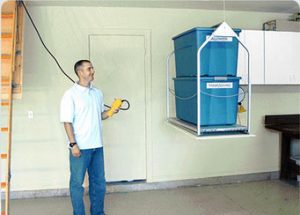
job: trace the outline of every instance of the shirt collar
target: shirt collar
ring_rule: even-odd
[[[90,86],[88,87],[84,87],[78,84],[78,83],[77,81],[74,85],[76,88],[77,89],[82,92],[89,92],[93,87],[91,83],[90,82]]]

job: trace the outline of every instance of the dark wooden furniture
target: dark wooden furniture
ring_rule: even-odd
[[[295,160],[290,158],[290,151],[291,139],[300,139],[300,114],[293,114],[291,115],[269,115],[265,116],[265,127],[269,129],[275,130],[281,132],[281,147],[280,170],[280,179],[287,180],[297,180],[297,175],[300,175],[300,167]]]

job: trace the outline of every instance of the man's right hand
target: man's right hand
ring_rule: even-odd
[[[75,157],[80,157],[81,153],[80,154],[80,150],[77,144],[73,146],[71,150],[72,151],[72,155]]]

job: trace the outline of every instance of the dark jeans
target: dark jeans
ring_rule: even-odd
[[[70,193],[73,209],[73,215],[85,215],[85,211],[83,197],[84,191],[83,184],[86,171],[87,169],[89,176],[89,195],[91,204],[90,207],[90,211],[91,215],[104,215],[104,201],[106,189],[106,183],[105,179],[104,166],[103,147],[100,148],[81,150],[81,156],[77,158],[73,156],[70,151],[70,170],[71,174],[70,179]]]

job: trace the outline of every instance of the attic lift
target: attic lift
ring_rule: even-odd
[[[170,60],[175,54],[174,50],[167,56],[166,63],[166,114],[167,122],[174,126],[192,134],[193,136],[198,137],[209,137],[240,136],[250,136],[251,128],[251,98],[252,92],[250,74],[250,68],[249,64],[250,60],[250,55],[249,51],[230,26],[224,21],[220,24],[212,34],[206,38],[206,39],[198,49],[197,52],[197,92],[195,95],[197,98],[197,124],[193,124],[182,120],[170,115],[171,112],[170,97],[175,96],[174,92],[170,87],[170,78],[172,78],[170,72]],[[248,82],[246,86],[247,100],[247,108],[246,125],[237,124],[231,125],[217,125],[201,126],[201,94],[204,94],[201,90],[201,77],[201,53],[208,43],[218,40],[219,41],[236,38],[241,47],[246,50],[247,56],[247,65]],[[235,96],[242,96],[245,92],[242,90]],[[243,109],[242,105],[240,109]]]

